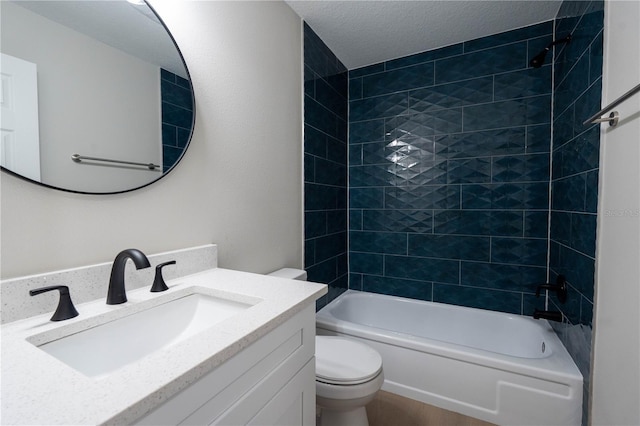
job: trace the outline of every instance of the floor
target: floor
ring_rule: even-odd
[[[431,425],[436,426],[491,426],[492,424],[484,421],[429,405],[391,393],[383,391],[379,391],[374,400],[366,406],[367,414],[370,426],[427,426]]]

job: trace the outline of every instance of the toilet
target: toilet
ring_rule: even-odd
[[[368,420],[365,405],[372,401],[384,382],[384,377],[382,365],[382,357],[376,350],[365,344],[351,339],[334,336],[316,336],[316,403],[320,410],[320,420],[317,426],[368,426]],[[305,271],[285,267],[268,275],[284,278],[306,280],[307,275]]]

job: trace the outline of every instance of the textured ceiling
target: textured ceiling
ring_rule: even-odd
[[[339,1],[325,0],[305,1],[287,0],[290,6],[321,38],[348,69],[352,69],[493,34],[553,19],[560,8],[561,0],[531,0],[525,1],[503,0],[499,1],[477,0],[473,1],[439,0],[405,1],[392,0],[380,1]]]

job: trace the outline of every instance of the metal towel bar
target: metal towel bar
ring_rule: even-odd
[[[133,165],[138,166],[142,166],[147,168],[150,170],[156,170],[156,168],[160,168],[160,166],[152,163],[143,163],[118,160],[107,159],[94,157],[84,156],[77,154],[72,154],[71,159],[75,162],[80,162],[83,160],[87,160],[104,162],[113,163]]]
[[[611,112],[610,117],[600,118],[601,116],[617,106],[638,92],[640,92],[640,83],[633,88],[624,94],[604,108],[583,122],[583,125],[599,123],[605,122],[609,122],[610,126],[615,126],[618,122],[619,117],[617,112]]]

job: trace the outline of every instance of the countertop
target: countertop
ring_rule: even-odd
[[[150,293],[148,287],[127,292],[128,302],[120,305],[108,305],[101,299],[75,306],[81,315],[61,322],[51,322],[49,313],[2,325],[1,405],[0,422],[6,424],[52,425],[57,424],[129,424],[146,414],[284,322],[328,291],[325,285],[216,268],[167,282],[170,290],[160,293]],[[210,293],[233,294],[240,302],[262,300],[243,312],[227,319],[179,343],[151,354],[103,377],[90,378],[41,350],[36,346],[61,337],[72,334],[191,293],[196,288]]]

